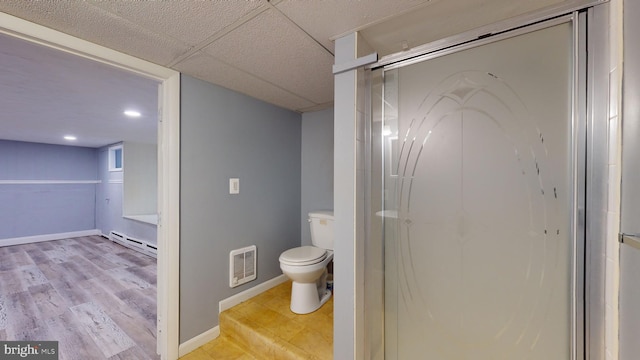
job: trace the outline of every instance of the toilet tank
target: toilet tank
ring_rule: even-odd
[[[316,247],[332,250],[334,249],[334,230],[333,226],[334,220],[333,211],[318,211],[309,213],[309,219],[312,243]]]

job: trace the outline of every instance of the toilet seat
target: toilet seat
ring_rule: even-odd
[[[283,264],[294,266],[303,266],[315,264],[323,261],[327,256],[327,250],[321,248],[310,246],[303,246],[287,250],[280,255],[279,261]]]

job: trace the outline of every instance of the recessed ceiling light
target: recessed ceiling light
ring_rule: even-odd
[[[133,110],[128,110],[124,111],[124,113],[125,115],[132,118],[136,118],[141,116],[141,113],[137,111]]]
[[[71,135],[67,135],[63,137],[65,138],[64,139],[68,141],[74,141],[78,139],[75,136]]]

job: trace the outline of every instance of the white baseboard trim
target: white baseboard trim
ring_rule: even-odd
[[[217,326],[200,334],[194,337],[179,345],[179,358],[193,351],[199,347],[215,339],[220,335],[220,331],[219,326]]]
[[[8,246],[17,245],[40,242],[58,240],[77,237],[90,236],[97,235],[101,235],[101,231],[97,229],[89,230],[52,234],[39,235],[33,236],[13,238],[0,239],[0,246]]]
[[[67,184],[100,184],[102,180],[0,180],[0,185],[46,185]]]
[[[286,281],[287,277],[283,274],[230,297],[219,302],[219,313],[234,306],[276,286]],[[215,327],[200,334],[179,345],[179,356],[181,357],[193,351],[199,347],[217,338],[220,334],[219,326],[215,326]]]
[[[220,313],[228,309],[264,292],[270,289],[287,281],[287,276],[283,274],[271,279],[266,281],[262,283],[244,291],[234,295],[219,302],[219,311]]]

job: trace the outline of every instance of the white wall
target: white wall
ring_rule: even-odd
[[[624,0],[624,57],[623,120],[622,135],[623,139],[622,160],[622,175],[621,232],[629,234],[640,234],[640,43],[638,39],[640,35],[640,3],[636,0]],[[620,245],[620,298],[619,309],[620,331],[620,360],[637,360],[640,353],[640,343],[638,336],[640,332],[640,250],[626,245]]]
[[[148,223],[127,219],[123,217],[123,171],[109,171],[109,157],[108,152],[109,146],[98,149],[98,175],[101,182],[97,187],[96,196],[96,226],[103,234],[108,236],[111,231],[117,231],[125,234],[131,237],[147,241],[153,244],[157,244],[157,226]]]
[[[139,215],[153,215],[157,214],[157,206],[158,190],[157,181],[158,177],[157,164],[157,144],[147,144],[128,142],[124,142],[123,147],[123,212],[124,216]]]
[[[364,347],[363,317],[364,313],[364,264],[365,168],[365,93],[364,70],[360,68],[335,74],[334,137],[334,214],[335,218],[334,265],[334,358],[339,359],[362,358]],[[368,55],[370,49],[357,34],[353,33],[336,40],[336,65],[343,65],[361,56]]]
[[[355,254],[355,198],[356,194],[355,183],[355,150],[354,143],[356,135],[355,120],[355,71],[348,71],[335,76],[334,109],[334,229],[335,236],[334,248],[334,359],[354,359],[355,351],[355,342],[354,331],[355,327],[354,314],[355,297],[354,292],[356,287],[354,270]],[[335,45],[335,63],[339,64],[355,59],[356,34],[352,34],[336,40]]]

